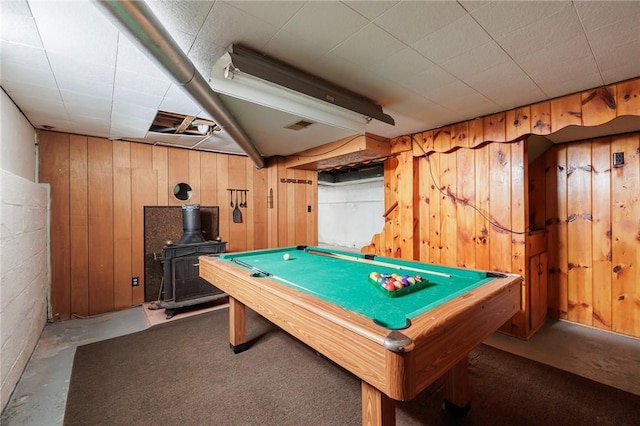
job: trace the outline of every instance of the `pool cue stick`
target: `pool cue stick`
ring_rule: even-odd
[[[363,258],[327,252],[319,250],[307,249],[305,250],[311,254],[320,255],[328,257],[332,257],[344,260],[353,261],[391,268],[402,270],[407,270],[411,271],[420,272],[427,274],[445,277],[449,278],[452,276],[449,274],[433,271],[400,265]]]
[[[260,269],[243,261],[239,260],[235,258],[231,258],[230,261],[251,270],[255,272],[263,275],[266,277],[270,277],[277,280],[282,282],[290,286],[301,289],[308,293],[319,294],[316,292],[314,292],[299,285],[285,279],[277,276],[271,273]]]

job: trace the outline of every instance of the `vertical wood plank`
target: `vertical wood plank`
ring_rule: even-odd
[[[153,169],[153,150],[152,145],[140,143],[131,143],[130,150],[130,160],[132,169],[136,168],[149,169]]]
[[[458,241],[456,218],[457,220],[456,169],[456,153],[440,154],[440,174],[437,176],[438,184],[442,192],[440,195],[440,245],[441,249],[440,257],[440,261],[443,265],[454,266],[457,264]]]
[[[231,200],[232,202],[231,193],[227,190],[230,188],[229,179],[229,156],[220,154],[216,154],[216,192],[218,195],[219,215],[219,230],[221,239],[227,242],[227,250],[232,252],[233,248],[230,239],[230,226],[232,209],[230,206]]]
[[[226,206],[219,205],[219,202],[216,185],[217,180],[216,159],[216,154],[208,152],[201,152],[200,173],[200,200],[202,205],[207,206],[219,206],[219,208],[226,207]],[[227,194],[221,194],[220,200],[223,201],[228,198],[223,197]]]
[[[131,180],[132,184],[131,199],[131,235],[132,239],[131,254],[131,275],[139,278],[139,286],[132,288],[132,304],[137,305],[143,303],[145,299],[144,289],[145,291],[144,238],[144,206],[156,206],[158,193],[157,188],[158,182],[157,171],[148,166],[147,168],[135,168],[131,169]]]
[[[168,205],[181,206],[181,205],[190,203],[190,200],[183,201],[178,199],[174,196],[174,187],[180,183],[190,183],[189,166],[189,151],[187,150],[176,148],[169,148],[167,152],[168,182],[167,193]]]
[[[255,243],[255,235],[258,230],[256,227],[256,206],[253,200],[255,193],[255,174],[254,170],[256,170],[251,161],[247,157],[245,160],[246,189],[249,191],[246,194],[246,198],[247,208],[245,208],[246,226],[246,245],[248,251],[254,249]]]
[[[278,247],[279,243],[279,219],[278,212],[279,200],[281,196],[279,192],[280,188],[279,179],[279,171],[277,166],[278,160],[276,159],[270,159],[268,162],[267,174],[268,194],[268,208],[267,212],[268,230],[268,248]]]
[[[439,183],[437,177],[440,176],[440,158],[442,154],[435,153],[426,157],[427,161],[426,165],[429,178],[429,182],[428,186],[429,190],[430,209],[429,226],[430,233],[429,246],[429,257],[431,262],[436,263],[441,263],[441,210],[442,198],[438,187]]]
[[[169,195],[172,191],[173,187],[169,188],[168,165],[168,148],[160,146],[153,146],[152,153],[153,165],[153,169],[156,170],[158,182],[156,186],[158,191],[157,198],[159,207],[169,205]]]
[[[546,217],[545,222],[547,232],[548,274],[548,291],[547,295],[548,313],[552,318],[560,318],[559,281],[559,264],[558,257],[559,225],[558,198],[559,186],[558,177],[559,173],[558,168],[558,147],[556,146],[547,151],[544,156],[545,164],[545,187],[546,185],[545,213]]]
[[[616,117],[617,109],[616,88],[613,84],[612,86],[602,87],[583,92],[581,95],[582,105],[582,125],[587,126],[594,126],[609,122]]]
[[[268,200],[269,193],[268,180],[268,173],[266,168],[256,169],[251,162],[248,162],[253,171],[253,191],[250,198],[254,212],[254,228],[253,245],[254,249],[263,249],[269,247],[268,238],[268,211],[269,207]],[[313,206],[317,211],[317,201]]]
[[[307,238],[307,230],[310,224],[307,221],[307,197],[307,184],[295,183],[297,184],[291,184],[294,188],[296,202],[287,208],[294,210],[295,214],[294,223],[295,221],[295,236],[294,245],[308,243]],[[304,170],[297,170],[294,174],[296,181],[306,181],[306,179],[308,172]]]
[[[70,282],[71,278],[70,263],[70,193],[69,134],[41,131],[39,145],[39,176],[40,182],[49,183],[51,187],[50,209],[51,245],[51,296],[52,314],[55,319],[68,319],[71,315],[71,291]]]
[[[130,143],[121,141],[113,141],[113,183],[114,233],[113,237],[114,243],[114,308],[118,310],[132,306],[132,269],[131,248],[132,244],[131,235],[131,205],[132,201],[131,192],[131,178]]]
[[[475,212],[471,206],[475,204],[475,155],[472,149],[460,149],[455,153],[456,157],[456,170],[457,174],[456,183],[457,187],[456,192],[458,200],[458,207],[456,211],[457,237],[458,241],[456,265],[461,267],[476,268],[475,217]]]
[[[620,83],[616,85],[617,105],[617,116],[634,115],[638,115],[638,111],[640,111],[640,79]]]
[[[94,138],[88,138],[88,182],[89,252],[89,281],[90,285],[89,298],[90,315],[114,311],[114,245],[113,234],[114,230],[113,221],[113,165],[112,142],[106,139]]]
[[[507,111],[505,117],[506,127],[506,141],[512,141],[531,132],[531,119],[530,121],[531,113],[529,106]]]
[[[398,213],[398,209],[396,208],[389,217],[388,226],[385,226],[384,241],[384,256],[393,257],[396,255],[396,239],[399,234]],[[397,158],[393,158],[389,163],[388,177],[389,178],[387,183],[385,179],[385,200],[388,192],[391,201],[398,202],[398,181],[397,177],[399,162]],[[385,166],[385,176],[387,176],[387,169]]]
[[[557,228],[557,251],[558,267],[557,271],[558,293],[558,306],[559,316],[562,320],[567,318],[568,309],[568,247],[567,220],[568,216],[567,195],[568,191],[567,182],[567,146],[563,144],[558,147],[557,152],[557,175],[556,179],[557,185],[556,193],[557,201],[557,213],[558,217]]]
[[[511,174],[511,145],[495,143],[489,145],[490,165],[490,174],[489,187],[490,197],[489,210],[491,222],[489,237],[491,241],[490,252],[490,270],[506,272],[511,269],[511,236],[508,230],[511,229],[511,188],[510,184]]]
[[[419,207],[417,216],[418,222],[417,236],[419,241],[418,248],[418,259],[423,262],[432,262],[430,255],[430,243],[431,239],[430,222],[431,197],[430,192],[431,181],[429,171],[428,157],[422,156],[418,160],[418,170],[416,174],[418,175],[418,203]]]
[[[139,285],[131,288],[132,305],[138,305],[143,303],[145,299],[144,243],[144,206],[157,206],[158,186],[157,172],[153,167],[153,145],[138,143],[132,143],[130,147],[131,175],[131,236],[132,240],[131,249],[131,275],[138,278]]]
[[[567,262],[568,308],[567,319],[576,322],[588,325],[592,325],[592,293],[591,289],[592,277],[592,251],[591,228],[592,215],[591,206],[591,146],[589,142],[571,144],[567,149],[567,250]]]
[[[192,187],[192,197],[186,202],[190,204],[202,204],[201,166],[201,152],[193,150],[188,151],[188,174],[189,174],[187,183]]]
[[[612,301],[611,276],[611,238],[612,234],[611,213],[611,162],[610,139],[606,138],[593,141],[591,150],[593,171],[591,176],[592,202],[592,247],[593,281],[592,285],[593,299],[593,326],[607,330],[611,330],[611,305]]]
[[[613,153],[624,152],[625,166],[613,168],[611,176],[612,210],[612,223],[614,224],[612,232],[612,288],[613,292],[612,323],[613,331],[636,336],[640,335],[640,309],[637,304],[640,299],[640,244],[640,133],[612,137],[611,149]]]
[[[550,101],[551,111],[551,131],[554,132],[570,125],[581,125],[582,121],[581,117],[582,113],[581,100],[580,94],[576,94],[554,99]]]
[[[399,180],[398,185],[398,211],[400,226],[399,257],[410,260],[414,259],[413,247],[414,231],[414,218],[413,214],[414,200],[414,189],[413,185],[414,179],[414,161],[412,152],[404,151],[398,157],[399,165],[398,169],[402,171],[398,175]]]
[[[510,272],[518,274],[524,277],[521,292],[522,301],[521,306],[526,306],[526,287],[528,278],[526,272],[528,264],[527,254],[525,250],[526,244],[526,234],[529,230],[528,211],[528,194],[526,188],[526,178],[528,170],[528,161],[526,141],[522,138],[515,143],[511,144],[511,171],[510,187],[511,197],[511,223],[510,227],[512,231],[510,236],[511,244],[511,259]],[[514,315],[511,321],[511,333],[521,337],[527,337],[529,330],[529,325],[527,321],[528,310],[521,310]],[[536,298],[535,304],[543,304],[546,311],[546,297],[543,302]]]
[[[549,101],[543,102],[531,105],[530,109],[531,111],[531,132],[534,134],[543,135],[547,135],[551,133],[551,106]]]
[[[70,135],[69,143],[70,187],[70,261],[71,313],[81,316],[89,316],[89,279],[88,274],[89,264],[88,220],[87,199],[87,136]]]
[[[506,141],[506,114],[503,112],[488,116],[483,118],[483,124],[484,140],[491,142],[502,142]]]
[[[545,229],[546,211],[546,185],[545,162],[545,156],[540,156],[528,165],[528,196],[529,198],[528,207],[529,226],[531,230],[541,230]]]
[[[318,211],[317,207],[318,203],[318,173],[313,171],[306,171],[306,180],[312,183],[305,186],[306,190],[306,197],[305,208],[303,214],[305,214],[306,230],[306,240],[308,244],[314,245],[318,245]]]
[[[478,118],[469,121],[468,130],[468,146],[471,148],[476,148],[481,144],[485,142],[484,137],[484,132],[483,125],[484,127],[484,122],[482,118]]]
[[[244,207],[239,209],[242,215],[242,223],[237,223],[233,222],[233,218],[232,211],[230,211],[229,234],[229,246],[231,251],[245,251],[247,246],[246,235],[246,231],[247,227]],[[229,156],[228,161],[228,188],[237,189],[246,189],[246,175],[245,158],[240,156]],[[233,197],[234,206],[238,203],[242,203],[242,192],[235,191]]]
[[[478,210],[475,215],[475,233],[476,251],[475,256],[477,268],[486,270],[490,269],[490,252],[491,242],[489,236],[490,225],[487,219],[490,215],[490,146],[486,146],[475,150],[475,162],[476,190],[475,205]]]

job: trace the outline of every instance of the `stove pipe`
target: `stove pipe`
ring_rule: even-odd
[[[196,204],[188,204],[182,206],[183,228],[183,235],[177,244],[187,244],[200,243],[205,241],[201,231],[200,205]]]

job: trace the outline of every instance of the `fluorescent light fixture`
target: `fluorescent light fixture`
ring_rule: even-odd
[[[382,108],[366,98],[332,84],[241,46],[232,45],[229,51],[222,56],[213,66],[210,79],[210,85],[216,92],[322,123],[358,132],[366,132],[368,123],[373,119],[392,125],[396,124],[393,118],[383,113]]]

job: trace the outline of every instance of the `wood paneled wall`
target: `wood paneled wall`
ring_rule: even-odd
[[[640,337],[640,133],[634,133],[560,145],[544,153],[547,189],[546,220],[549,238],[549,293],[548,308],[551,316],[603,329]],[[612,168],[612,153],[624,153],[625,165]]]
[[[529,264],[527,249],[531,238],[521,233],[546,227],[549,281],[548,303],[554,315],[577,322],[640,337],[640,282],[639,269],[640,213],[638,209],[638,136],[611,137],[610,147],[605,139],[593,142],[560,145],[532,164],[530,176],[526,145],[526,135],[548,135],[571,125],[592,126],[604,124],[620,116],[640,116],[640,78],[416,134],[403,136],[392,140],[393,151],[398,157],[385,161],[385,227],[362,252],[444,264],[518,273],[524,276],[523,309],[502,330],[527,338],[534,330],[530,315],[541,307],[532,305],[528,286]],[[628,165],[610,172],[611,152],[624,152]],[[540,282],[546,282],[545,277],[534,277]]]
[[[385,187],[392,200],[398,199],[398,206],[388,214],[384,232],[375,235],[370,246],[363,248],[363,252],[412,259],[430,263],[497,271],[518,273],[524,276],[527,263],[524,252],[527,227],[526,198],[523,188],[526,168],[526,154],[524,141],[485,145],[476,149],[462,149],[451,152],[439,152],[417,157],[410,151],[401,152],[394,163],[390,161],[385,164]],[[504,329],[510,333],[523,334],[526,327],[524,314],[516,316]],[[444,144],[459,136],[457,133],[441,132],[435,135],[435,143]],[[421,146],[426,135],[415,135],[413,144]]]
[[[92,315],[140,305],[144,300],[143,206],[181,205],[185,203],[220,206],[220,237],[227,242],[227,251],[238,251],[301,244],[317,244],[317,172],[285,169],[281,158],[270,160],[267,167],[258,170],[247,157],[187,150],[45,131],[39,133],[39,181],[51,184],[51,225],[52,277],[51,302],[55,319]],[[243,209],[243,223],[233,223],[228,188],[248,188],[248,208]],[[191,199],[184,202],[173,197],[173,187],[180,182],[188,183],[194,189]],[[134,275],[140,278],[140,285],[132,288],[131,279]],[[270,188],[273,193],[273,204],[269,204]]]

